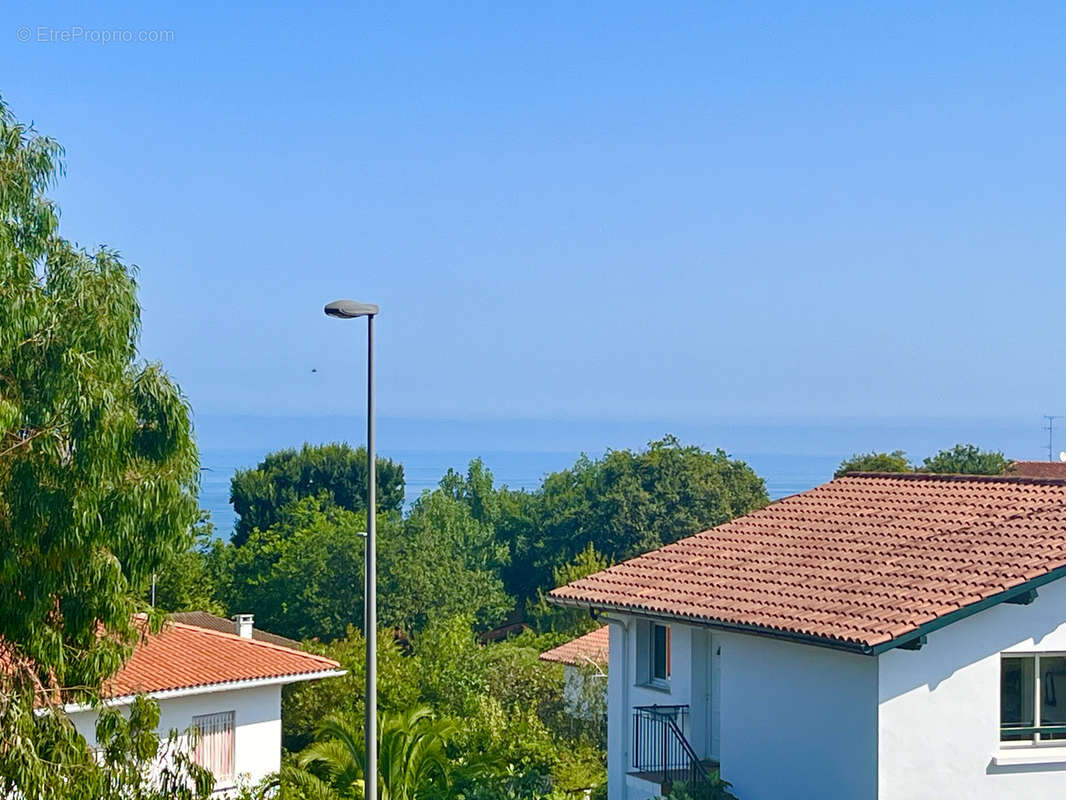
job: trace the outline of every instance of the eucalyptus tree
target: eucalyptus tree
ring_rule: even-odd
[[[197,514],[196,481],[198,463],[186,400],[159,365],[142,363],[137,356],[140,316],[134,271],[109,248],[87,252],[58,235],[58,209],[46,193],[62,170],[60,145],[17,121],[0,99],[0,665],[0,797],[76,797],[87,769],[87,748],[62,716],[59,700],[91,700],[104,680],[120,667],[137,632],[131,616],[143,609],[144,590],[157,566],[189,547]]]

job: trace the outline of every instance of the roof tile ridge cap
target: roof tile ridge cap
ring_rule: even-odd
[[[203,628],[194,625],[171,621],[170,625],[175,628],[180,628],[203,634],[234,640],[256,646],[328,663],[335,667],[339,666],[339,662],[322,655],[269,642],[213,629]]]
[[[199,610],[190,611],[166,612],[166,621],[178,624],[193,624],[184,622],[174,618],[178,615],[203,615],[212,619],[231,624],[235,624],[232,619],[219,616],[207,611]],[[193,625],[193,627],[201,627],[199,626]]]

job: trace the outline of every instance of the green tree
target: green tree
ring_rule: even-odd
[[[26,798],[78,796],[87,748],[65,732],[69,726],[57,705],[36,716],[33,701],[70,686],[63,699],[89,697],[122,663],[136,634],[131,617],[141,609],[152,573],[191,543],[196,514],[197,457],[185,399],[158,364],[141,364],[136,350],[141,322],[134,273],[112,250],[84,251],[58,234],[58,209],[45,193],[61,170],[61,147],[16,121],[0,100],[0,643],[0,742],[0,795]]]
[[[209,512],[201,511],[201,517],[194,529],[195,540],[187,550],[175,554],[161,565],[156,575],[156,606],[162,611],[173,612],[201,610],[220,615],[226,615],[226,608],[219,598],[221,576],[218,572],[215,555],[221,543],[214,537],[214,527],[210,521]]]
[[[298,752],[312,741],[317,724],[329,713],[339,713],[362,719],[364,711],[365,669],[365,640],[359,630],[350,627],[346,637],[326,644],[308,642],[308,647],[338,661],[345,675],[325,681],[299,682],[283,688],[283,746],[287,751]],[[383,629],[378,632],[378,707],[380,711],[403,711],[421,703],[424,674],[418,658],[410,654],[409,642],[397,639],[391,630]]]
[[[328,640],[344,636],[349,625],[361,626],[363,621],[363,586],[365,543],[365,515],[328,504],[323,498],[307,497],[284,508],[274,526],[262,531],[255,529],[242,547],[220,546],[213,557],[224,562],[216,568],[216,573],[228,576],[228,584],[222,591],[229,614],[255,612],[258,625],[280,635],[300,639],[317,637]],[[379,522],[383,535],[389,531],[389,521],[383,516]]]
[[[884,452],[872,452],[860,454],[855,454],[841,462],[834,475],[835,478],[853,472],[903,473],[913,471],[903,450],[897,450],[890,453]]]
[[[953,448],[944,450],[924,460],[920,471],[934,473],[986,475],[1002,475],[1007,472],[1012,462],[999,451],[984,451],[972,444],[957,444]]]
[[[245,542],[253,529],[266,530],[279,522],[284,507],[306,497],[321,497],[325,504],[356,512],[366,511],[367,472],[367,455],[364,446],[354,449],[348,444],[335,443],[323,445],[305,444],[301,450],[287,449],[269,454],[255,469],[237,471],[231,482],[231,500],[238,517],[232,540],[238,547]],[[377,457],[377,513],[400,512],[404,501],[404,478],[402,465],[385,458]]]
[[[513,606],[498,573],[508,557],[507,547],[497,541],[494,527],[481,502],[472,502],[464,493],[473,489],[454,472],[448,472],[438,490],[423,493],[404,522],[401,535],[381,537],[381,621],[409,630],[419,631],[434,620],[469,613],[482,627],[490,627],[499,622]],[[471,475],[487,475],[491,485],[491,475],[479,472],[474,462]],[[487,499],[493,500],[490,490],[484,494]]]
[[[563,669],[539,660],[540,653],[564,640],[559,634],[538,636],[528,632],[504,641],[481,645],[475,635],[470,618],[439,619],[408,642],[395,640],[385,631],[379,632],[379,708],[382,713],[401,713],[420,706],[430,706],[437,718],[463,721],[447,744],[452,767],[451,797],[484,800],[526,799],[561,796],[565,790],[578,790],[601,783],[605,772],[602,724],[576,721],[563,710]],[[320,720],[333,713],[351,719],[363,718],[364,641],[354,629],[346,639],[315,648],[338,660],[348,674],[336,680],[287,687],[282,699],[286,747],[293,751],[308,745]],[[300,791],[310,798],[315,781],[308,779]],[[319,789],[324,773],[318,772]]]
[[[527,619],[538,631],[545,632],[549,631],[565,633],[571,636],[577,636],[595,629],[604,623],[593,619],[586,611],[564,608],[549,602],[543,589],[538,589],[538,599],[534,602],[530,602],[527,609]],[[561,586],[607,569],[610,565],[606,558],[598,553],[590,542],[587,547],[578,554],[571,563],[557,567],[553,571],[553,588]]]
[[[252,530],[243,545],[215,545],[208,560],[214,564],[208,573],[218,577],[219,594],[230,613],[254,612],[264,629],[295,638],[320,638],[329,640],[344,636],[348,625],[362,626],[365,546],[365,514],[348,511],[320,496],[308,497],[283,506],[271,528]],[[508,557],[507,548],[496,541],[492,524],[475,519],[471,504],[451,487],[424,493],[405,520],[394,514],[378,515],[379,618],[382,624],[414,633],[434,621],[469,612],[483,627],[491,627],[514,606],[499,577],[500,566]]]
[[[597,552],[615,562],[643,553],[764,506],[769,502],[764,482],[742,461],[731,459],[724,451],[709,452],[695,446],[683,446],[674,436],[667,436],[638,453],[625,450],[610,451],[598,461],[582,456],[572,468],[548,476],[529,506],[532,534],[520,532],[510,542],[516,546],[524,542],[529,549],[512,551],[511,562],[532,565],[521,584],[507,586],[512,593],[524,598],[535,596],[537,587],[550,587],[553,569],[570,561],[591,542]]]
[[[467,615],[438,620],[414,639],[414,650],[422,675],[420,690],[422,700],[443,715],[458,718],[467,718],[475,713],[478,698],[487,691],[487,682],[483,659],[485,651],[478,641],[472,627],[472,618]]]

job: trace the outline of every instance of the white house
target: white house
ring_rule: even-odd
[[[1066,480],[1043,478],[852,474],[552,591],[554,603],[591,609],[610,624],[608,793],[610,800],[640,800],[660,794],[664,782],[699,778],[716,766],[741,800],[812,798],[831,800],[1057,799],[1066,797],[1066,580]]]
[[[192,758],[213,772],[220,797],[242,779],[255,783],[281,767],[281,687],[289,683],[343,675],[336,661],[280,643],[290,641],[254,629],[251,615],[240,615],[236,623],[197,612],[175,617],[196,620],[200,625],[171,620],[159,634],[147,634],[134,650],[133,655],[106,688],[108,705],[126,706],[140,693],[156,699],[160,709],[159,735],[165,739],[172,729],[182,733],[182,747],[189,747],[188,731],[198,731]],[[67,711],[80,734],[94,747],[97,712],[82,706],[68,706]]]
[[[563,664],[564,672],[563,701],[567,712],[573,716],[589,719],[597,718],[602,721],[603,708],[607,686],[606,682],[609,653],[609,626],[604,625],[590,632],[540,654],[540,661]]]

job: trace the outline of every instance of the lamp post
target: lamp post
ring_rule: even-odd
[[[324,306],[326,315],[343,319],[366,317],[368,321],[367,359],[367,439],[368,479],[365,566],[365,600],[364,629],[366,645],[365,736],[364,796],[369,800],[377,800],[377,749],[376,718],[377,696],[376,663],[376,468],[374,442],[373,321],[379,310],[377,305],[360,303],[349,300],[338,300]]]

